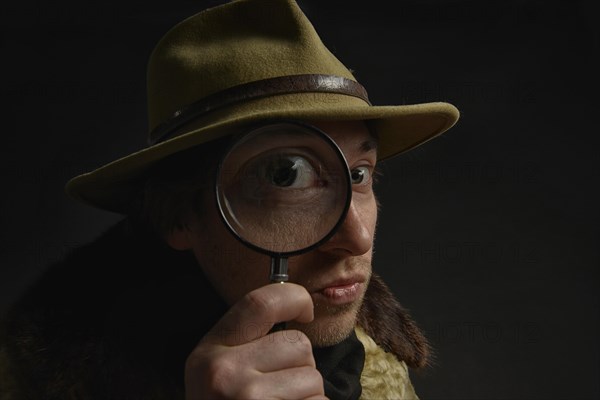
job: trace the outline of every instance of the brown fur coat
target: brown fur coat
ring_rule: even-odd
[[[183,398],[183,366],[186,357],[206,331],[217,321],[227,308],[224,304],[214,301],[217,295],[204,278],[191,254],[172,250],[148,233],[133,226],[125,219],[108,230],[94,242],[76,249],[62,261],[52,266],[48,271],[4,317],[0,332],[0,399],[168,399]],[[427,363],[428,345],[420,331],[380,278],[375,274],[368,289],[358,323],[381,349],[391,353],[411,367],[422,367]],[[202,318],[189,318],[197,314],[202,311]]]

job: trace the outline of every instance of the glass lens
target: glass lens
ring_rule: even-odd
[[[261,127],[242,137],[228,153],[221,164],[217,181],[217,196],[222,215],[232,231],[243,241],[267,252],[280,254],[298,252],[308,248],[326,238],[344,217],[350,194],[350,182],[348,168],[344,158],[337,146],[326,135],[312,127],[293,123],[279,123]]]

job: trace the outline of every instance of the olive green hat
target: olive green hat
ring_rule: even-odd
[[[240,127],[269,119],[326,120],[366,120],[379,137],[379,160],[408,150],[444,132],[456,123],[460,114],[453,105],[440,102],[411,105],[375,106],[370,104],[365,90],[346,67],[325,47],[311,23],[293,0],[238,0],[203,11],[184,20],[168,31],[155,47],[149,59],[147,77],[149,128],[149,146],[94,170],[71,179],[66,186],[67,193],[74,198],[92,206],[120,213],[126,212],[136,182],[152,164],[170,155],[230,134]]]

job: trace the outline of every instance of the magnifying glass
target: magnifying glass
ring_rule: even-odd
[[[266,124],[251,130],[234,143],[222,160],[217,171],[216,188],[217,203],[223,220],[228,229],[243,243],[254,250],[271,256],[270,281],[283,283],[288,281],[288,258],[314,249],[329,239],[343,222],[350,204],[352,192],[350,172],[343,154],[337,145],[326,133],[311,125],[294,121],[285,121]],[[272,330],[285,329],[285,323],[277,323]]]

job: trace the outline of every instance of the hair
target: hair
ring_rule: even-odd
[[[171,155],[159,161],[150,168],[140,181],[128,215],[132,220],[161,237],[176,229],[186,229],[188,217],[202,217],[206,204],[203,196],[214,188],[216,170],[222,156],[230,144],[232,137],[228,136],[208,143],[196,146]]]

